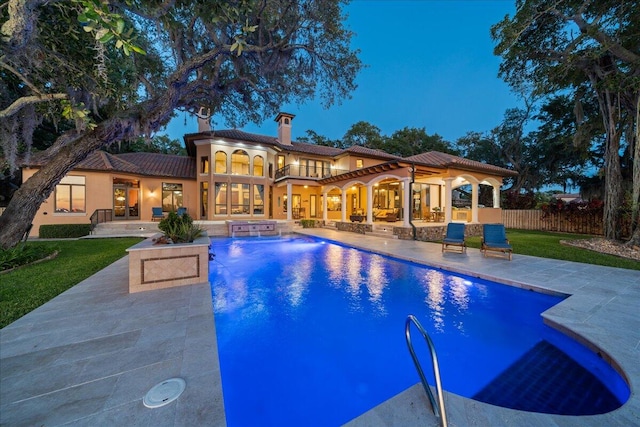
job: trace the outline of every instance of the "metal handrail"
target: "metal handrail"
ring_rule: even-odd
[[[112,221],[112,209],[96,209],[90,218],[91,231],[100,223],[108,222]]]
[[[415,366],[417,370],[426,393],[429,399],[433,412],[440,420],[441,427],[446,427],[448,426],[444,402],[443,391],[441,383],[439,367],[435,348],[428,334],[414,315],[408,315],[405,325],[405,333],[407,345]],[[436,391],[438,398],[437,403],[427,382],[422,369],[415,352],[411,340],[411,330],[410,332],[411,322],[415,325],[422,335],[425,340],[430,351],[436,385]]]

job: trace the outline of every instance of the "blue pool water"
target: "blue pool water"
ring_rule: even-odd
[[[214,260],[209,263],[226,415],[229,427],[256,426],[338,426],[354,418],[419,381],[405,342],[404,327],[407,314],[414,314],[430,334],[439,357],[443,387],[450,392],[494,404],[530,411],[570,414],[604,413],[621,406],[630,392],[617,373],[588,350],[543,324],[540,314],[563,299],[414,264],[306,237],[282,238],[212,239]],[[429,382],[433,382],[427,350],[417,332],[413,340]]]

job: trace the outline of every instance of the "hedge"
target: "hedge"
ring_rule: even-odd
[[[41,225],[39,229],[39,238],[75,238],[89,235],[91,231],[91,224],[58,224],[54,225]]]

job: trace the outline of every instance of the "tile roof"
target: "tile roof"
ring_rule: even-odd
[[[379,150],[356,145],[343,149],[342,152],[346,154],[356,154],[380,158],[398,160],[404,159],[402,157],[398,156]]]
[[[423,153],[405,158],[402,160],[421,164],[427,166],[442,168],[457,168],[465,170],[469,170],[478,171],[496,174],[502,176],[513,176],[517,175],[517,172],[497,166],[463,158],[458,156],[453,155],[436,151],[431,151],[426,153]]]
[[[95,151],[74,167],[74,169],[128,173],[146,176],[171,177],[175,177],[189,179],[195,179],[196,175],[196,162],[195,158],[184,156],[172,155],[156,153],[134,153],[112,154],[102,151]],[[40,166],[44,164],[44,160],[40,160],[36,158],[32,158],[30,165],[35,166]]]

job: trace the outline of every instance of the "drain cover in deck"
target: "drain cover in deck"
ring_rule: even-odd
[[[183,392],[186,386],[186,382],[180,378],[171,378],[156,385],[147,392],[143,399],[143,404],[149,408],[157,408],[168,404],[177,399]]]

